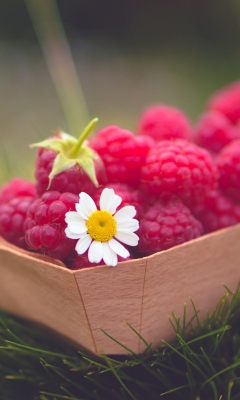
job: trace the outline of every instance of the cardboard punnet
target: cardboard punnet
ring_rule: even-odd
[[[151,256],[119,263],[116,268],[101,266],[72,271],[64,267],[62,263],[49,258],[24,251],[0,239],[0,307],[17,315],[44,325],[78,346],[83,347],[96,354],[123,354],[127,351],[103,333],[102,329],[135,353],[141,353],[146,347],[135,332],[129,328],[128,323],[141,334],[148,343],[152,343],[152,348],[160,347],[163,339],[168,341],[174,339],[174,332],[168,320],[172,312],[181,317],[183,313],[184,303],[187,303],[187,320],[194,315],[189,296],[200,310],[199,319],[205,319],[207,311],[212,311],[225,291],[224,284],[234,291],[240,281],[240,224],[230,228],[223,229]]]

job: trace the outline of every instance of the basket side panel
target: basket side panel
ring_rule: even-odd
[[[153,342],[153,348],[161,345],[161,339],[169,341],[173,340],[175,336],[174,331],[169,321],[172,312],[182,320],[184,305],[185,302],[187,306],[187,321],[195,314],[189,298],[191,297],[197,309],[201,309],[199,315],[200,319],[205,319],[207,311],[212,311],[221,297],[226,292],[223,283],[233,291],[235,290],[240,279],[240,225],[235,227],[222,230],[212,234],[207,235],[169,250],[154,255],[148,259],[146,270],[146,276],[144,290],[142,325],[141,334],[149,343]]]
[[[96,267],[79,271],[75,274],[86,310],[96,345],[98,354],[104,353],[111,354],[126,354],[127,350],[122,347],[103,333],[102,329],[132,351],[139,352],[139,337],[125,322],[129,323],[136,331],[140,332],[142,303],[143,288],[145,273],[145,268],[146,262],[144,258],[140,260],[130,260],[120,264],[115,268],[104,266]]]
[[[69,270],[35,258],[27,256],[8,248],[0,247],[0,307],[17,315],[44,325],[49,328],[66,337],[75,343],[79,343],[95,353],[95,350],[89,325],[74,276]]]

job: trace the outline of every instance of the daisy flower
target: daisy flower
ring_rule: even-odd
[[[67,224],[65,231],[67,237],[71,239],[79,239],[75,247],[77,254],[84,254],[88,249],[88,258],[91,263],[99,263],[103,259],[104,263],[109,266],[116,266],[118,262],[118,255],[124,258],[129,257],[130,253],[120,242],[130,246],[137,246],[139,238],[134,232],[138,230],[139,226],[139,222],[133,218],[136,214],[136,210],[134,206],[129,205],[122,208],[116,212],[117,208],[122,203],[122,198],[114,193],[114,189],[105,188],[101,194],[99,203],[100,211],[91,197],[86,192],[81,192],[79,196],[80,198],[79,203],[76,204],[76,211],[70,211],[66,213],[65,220]]]

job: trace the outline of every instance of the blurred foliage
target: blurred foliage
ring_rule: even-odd
[[[66,31],[78,75],[80,79],[91,117],[100,117],[97,129],[108,124],[120,125],[131,130],[135,130],[137,118],[142,109],[153,103],[160,102],[173,105],[184,110],[193,122],[203,110],[206,100],[213,92],[239,78],[240,64],[240,52],[237,38],[240,37],[240,0],[202,0],[198,2],[190,0],[123,0],[119,1],[105,0],[77,0],[58,0],[59,11]],[[59,128],[68,131],[69,127],[44,58],[24,1],[10,0],[3,0],[0,5],[0,132],[0,139],[8,160],[7,174],[2,168],[0,182],[9,175],[23,173],[27,177],[32,177],[35,152],[28,150],[28,144],[43,139]],[[30,0],[38,4],[42,0]]]
[[[240,33],[240,6],[238,0],[211,0],[202,0],[197,2],[190,0],[162,0],[158,1],[152,0],[123,0],[119,1],[105,0],[90,0],[86,1],[82,0],[58,0],[59,9],[68,34],[83,35],[102,35],[111,36],[116,40],[131,42],[140,46],[144,43],[147,47],[164,43],[190,36],[206,42],[206,45],[213,44],[221,48],[238,47],[236,39]],[[22,37],[32,38],[32,27],[23,1],[13,0],[1,1],[0,26],[0,34],[8,39]],[[38,3],[39,0],[32,0]]]

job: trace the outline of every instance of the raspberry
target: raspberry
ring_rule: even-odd
[[[12,178],[0,188],[0,204],[4,204],[8,202],[10,200],[15,197],[32,197],[36,196],[36,188],[34,183],[30,181],[20,178]]]
[[[102,265],[104,264],[91,263],[88,258],[88,254],[87,252],[81,255],[77,255],[73,260],[70,260],[70,264],[68,261],[67,264],[71,270],[78,270],[80,269],[93,267]]]
[[[140,238],[139,243],[139,250],[145,255],[149,255],[164,250],[191,240],[200,236],[203,232],[202,224],[192,215],[188,207],[185,206],[180,199],[174,197],[166,202],[160,201],[151,207],[149,208],[141,222],[138,234]]]
[[[55,190],[62,193],[67,192],[78,194],[83,190],[91,196],[98,184],[104,182],[104,176],[103,165],[99,157],[95,151],[87,145],[86,138],[98,120],[94,119],[82,133],[78,140],[72,136],[62,132],[55,136],[47,139],[42,142],[32,145],[32,147],[39,147],[38,155],[36,165],[35,175],[37,182],[37,189],[38,195],[42,195],[47,190]]]
[[[184,113],[180,110],[174,107],[161,105],[162,104],[157,104],[144,110],[140,116],[137,125],[137,131],[139,135],[148,135],[157,141],[162,140],[168,140],[180,138],[188,140],[191,140],[191,126],[189,121]]]
[[[203,204],[195,209],[193,212],[194,216],[199,220],[200,220],[203,225],[205,233],[211,232],[227,227],[232,226],[240,222],[240,205],[232,203],[230,199],[224,196],[220,191],[216,190],[210,192],[205,199]]]
[[[117,183],[124,183],[137,186],[140,178],[140,169],[150,148],[153,147],[154,143],[153,139],[147,136],[141,136],[137,137],[130,131],[111,125],[113,126],[108,126],[99,131],[95,137],[90,142],[91,147],[99,154],[104,163],[108,182]]]
[[[122,199],[122,201],[118,209],[128,205],[131,205],[135,207],[137,212],[135,218],[139,220],[140,220],[142,216],[145,211],[146,206],[145,205],[145,200],[143,195],[140,191],[140,190],[134,188],[126,184],[118,183],[110,183],[106,185],[105,185],[98,189],[97,190],[93,197],[93,198],[98,208],[99,206],[99,201],[102,191],[105,187],[113,189],[116,195],[119,195]]]
[[[82,190],[90,195],[91,195],[95,192],[96,186],[89,177],[79,165],[75,165],[60,173],[59,173],[53,177],[49,185],[49,176],[53,167],[53,164],[57,154],[55,151],[51,150],[39,149],[36,164],[35,177],[37,182],[36,184],[38,195],[40,196],[48,190],[54,191],[58,191],[62,193],[69,192],[78,195]],[[102,173],[102,164],[100,160],[96,160],[95,164],[97,180],[102,183],[103,182]]]
[[[240,138],[240,134],[234,125],[232,125],[228,118],[224,116],[224,115],[217,111],[209,111],[201,116],[197,122],[195,129],[195,134],[194,139],[195,143],[215,153],[217,153],[227,144],[235,139]]]
[[[65,217],[66,212],[75,210],[75,204],[79,202],[79,197],[76,195],[68,192],[62,193],[55,191],[48,191],[39,198],[33,201],[33,202],[29,208],[24,228],[25,228],[25,240],[30,249],[36,250],[53,258],[63,260],[69,256],[75,246],[77,240],[68,239],[65,234],[65,230],[66,226]]]
[[[223,193],[230,198],[235,202],[240,202],[240,138],[230,143],[222,149],[218,156],[216,160],[216,164],[218,168],[219,172],[219,186]]]
[[[5,203],[1,202],[0,207],[0,235],[4,238],[9,242],[19,247],[27,249],[27,247],[24,236],[24,223],[26,219],[27,212],[31,204],[34,200],[34,196],[25,196],[21,195],[17,196],[16,195],[12,198],[7,200],[9,192],[6,190],[4,195],[1,199],[2,201],[4,196],[4,202]]]
[[[88,258],[88,254],[87,252],[82,255],[77,255],[73,261],[71,263],[70,269],[73,270],[77,270],[85,268],[93,267],[103,265],[105,264],[98,263],[100,264],[95,263],[91,263]],[[118,256],[118,261],[120,262],[129,260],[134,258],[130,252],[130,256],[127,258],[125,258]]]
[[[207,110],[215,110],[220,112],[226,116],[231,122],[235,124],[240,118],[240,80],[233,83],[218,91],[212,96],[210,98],[207,104]]]
[[[208,151],[184,140],[179,140],[173,141],[164,141],[158,142],[154,148],[150,150],[147,156],[141,172],[142,185],[145,191],[149,194],[156,194],[163,198],[168,198],[173,194],[177,195],[189,206],[203,202],[204,198],[209,190],[214,189],[217,183],[217,170],[211,157]]]

